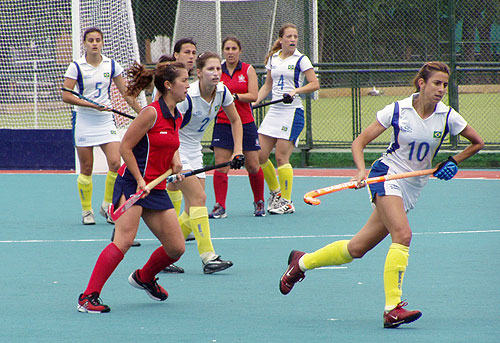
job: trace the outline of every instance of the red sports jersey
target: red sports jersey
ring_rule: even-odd
[[[222,65],[222,71],[221,80],[230,91],[233,94],[241,94],[248,93],[248,76],[247,72],[250,64],[239,61],[237,66],[234,71],[232,76],[230,75],[225,62]],[[251,107],[249,103],[243,102],[235,99],[234,103],[237,111],[241,118],[242,124],[252,123],[254,120]],[[216,123],[224,123],[229,124],[230,122],[222,107],[218,114]]]
[[[155,109],[157,113],[157,119],[153,127],[148,130],[146,134],[133,149],[133,152],[138,164],[140,170],[146,183],[148,183],[167,171],[170,167],[172,159],[179,146],[179,130],[182,120],[181,115],[176,108],[173,117],[162,98],[148,105]],[[121,166],[118,172],[122,177],[135,179],[131,173],[130,173],[125,164]],[[164,181],[154,188],[162,190],[166,188],[166,182]]]

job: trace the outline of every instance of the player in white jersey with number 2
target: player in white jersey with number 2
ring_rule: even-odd
[[[186,99],[176,106],[183,115],[183,120],[179,134],[180,143],[179,152],[183,168],[183,172],[195,170],[203,167],[203,158],[201,141],[207,128],[222,107],[230,119],[234,143],[234,149],[230,168],[240,169],[244,164],[244,157],[242,153],[242,140],[243,130],[240,118],[233,103],[233,97],[229,90],[219,81],[222,73],[220,56],[214,53],[206,52],[197,57],[196,66],[198,80],[191,84]],[[185,238],[193,231],[203,267],[204,274],[210,274],[224,270],[232,266],[232,262],[223,260],[215,252],[211,240],[208,212],[206,207],[205,180],[205,173],[200,173],[195,176],[186,178],[181,183],[168,185],[168,191],[181,190],[185,201],[184,210],[179,217],[179,222]]]
[[[123,68],[113,60],[101,54],[104,42],[102,33],[97,27],[87,28],[83,35],[83,42],[85,49],[85,55],[70,64],[66,72],[63,87],[70,89],[77,87],[77,91],[84,96],[105,107],[100,107],[79,98],[67,92],[62,92],[62,98],[64,102],[74,105],[73,120],[74,140],[80,164],[80,172],[77,182],[82,208],[82,221],[84,225],[95,224],[94,215],[91,202],[92,194],[93,146],[100,146],[106,157],[109,170],[106,177],[104,199],[100,208],[100,214],[106,218],[109,224],[114,224],[107,214],[108,207],[112,200],[114,183],[121,163],[119,149],[120,140],[112,113],[107,110],[111,108],[110,93],[111,82],[113,82],[128,104],[138,113],[141,109],[140,104],[132,97],[126,95],[126,85],[122,76]]]
[[[364,148],[386,130],[392,128],[392,142],[381,158],[374,162],[368,177],[372,177],[428,169],[447,135],[461,135],[472,143],[459,153],[438,164],[433,175],[441,180],[450,180],[458,171],[457,164],[475,154],[484,146],[484,142],[475,130],[454,110],[441,102],[448,85],[450,71],[447,65],[441,62],[429,62],[424,65],[417,74],[414,80],[417,92],[404,100],[398,101],[386,107],[377,113],[376,120],[364,130],[354,141],[352,145],[353,159],[358,171],[352,180],[358,182],[358,187],[364,186],[363,181],[366,177],[364,154]],[[406,213],[415,206],[416,200],[430,176],[425,176],[381,182],[369,185],[368,189],[374,210],[366,223],[357,234],[349,240],[336,241],[310,253],[293,250],[288,257],[288,267],[280,280],[280,292],[285,295],[291,291],[295,283],[305,278],[305,271],[326,266],[346,264],[355,259],[361,258],[389,235],[392,241],[386,256],[383,275],[385,298],[385,306],[383,314],[383,328],[395,328],[402,324],[410,323],[418,319],[423,314],[419,311],[403,309],[408,303],[401,301],[403,280],[407,267],[412,233]]]
[[[298,138],[304,127],[304,111],[300,97],[295,95],[310,93],[319,89],[319,83],[312,65],[308,57],[297,51],[298,32],[295,24],[285,24],[280,28],[279,38],[274,44],[266,59],[267,76],[265,82],[259,91],[255,105],[265,99],[272,90],[272,100],[284,99],[283,102],[271,105],[265,117],[258,130],[261,149],[259,153],[259,162],[262,168],[266,182],[270,190],[271,195],[268,201],[268,211],[272,214],[287,214],[295,211],[291,198],[293,179],[293,170],[289,160],[292,153],[298,142]],[[274,166],[269,159],[270,153],[274,147],[278,171],[279,183]],[[303,85],[305,79],[308,83]]]

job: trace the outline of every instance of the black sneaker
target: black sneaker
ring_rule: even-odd
[[[213,273],[222,271],[231,267],[234,264],[230,261],[226,261],[222,260],[220,256],[216,255],[212,258],[212,259],[203,264],[203,272],[206,274],[211,274]]]
[[[171,264],[162,270],[163,273],[184,273],[184,269],[181,267],[177,266],[173,264]]]
[[[147,283],[141,282],[137,276],[137,270],[130,274],[128,281],[133,287],[144,290],[153,300],[162,301],[166,300],[168,297],[168,292],[161,286],[157,282],[158,278],[154,278],[151,282]]]
[[[110,312],[110,308],[106,305],[102,304],[101,300],[97,291],[85,296],[81,293],[78,299],[77,309],[79,312],[92,313],[103,313]]]

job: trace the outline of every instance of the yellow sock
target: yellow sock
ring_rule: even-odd
[[[278,180],[276,176],[276,172],[274,166],[270,160],[268,160],[263,164],[261,165],[262,171],[263,169],[264,178],[270,190],[273,191],[279,190],[280,186],[278,182]]]
[[[203,207],[190,207],[189,211],[190,213],[190,221],[192,230],[195,236],[200,256],[205,256],[215,254],[213,246],[211,240],[210,229],[208,215],[208,210],[204,205]]]
[[[171,200],[177,215],[179,218],[181,209],[183,197],[182,192],[181,190],[171,191],[167,189],[168,194]]]
[[[403,279],[407,264],[408,264],[409,251],[409,247],[396,243],[392,243],[387,254],[384,269],[384,288],[386,301],[385,310],[392,310],[401,300]]]
[[[278,171],[279,181],[281,192],[281,197],[287,200],[291,200],[291,196],[293,183],[293,170],[291,164],[285,164],[279,167],[278,166]]]
[[[92,176],[85,175],[83,174],[79,174],[77,181],[78,190],[81,202],[83,212],[84,211],[88,211],[92,209],[91,201],[92,195],[92,187],[93,189],[92,180]]]
[[[108,204],[112,202],[114,186],[116,178],[117,178],[117,174],[116,172],[108,171],[107,174],[105,181],[104,202]]]
[[[188,214],[187,214],[184,210],[181,215],[179,217],[179,223],[185,239],[188,237],[188,236],[192,231],[190,223],[190,219]]]
[[[300,266],[303,271],[320,267],[324,266],[339,265],[348,263],[352,261],[353,259],[349,253],[347,247],[349,240],[341,240],[332,243],[312,253],[305,254],[299,262]]]

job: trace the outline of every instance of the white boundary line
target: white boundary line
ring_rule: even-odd
[[[290,236],[292,235],[284,236],[267,236],[245,237],[212,237],[212,240],[263,240],[286,239],[320,238],[328,238],[351,237],[355,236],[351,234],[344,234],[342,235],[304,235]],[[70,239],[64,240],[1,240],[0,243],[70,243],[93,242],[109,242],[109,239]],[[455,231],[424,232],[413,232],[413,235],[448,235],[471,234],[494,233],[500,233],[500,229],[494,229],[492,230],[477,230]],[[137,238],[137,240],[146,242],[147,241],[157,241],[157,238],[149,238],[143,239]]]

